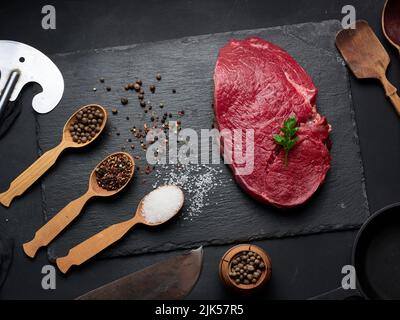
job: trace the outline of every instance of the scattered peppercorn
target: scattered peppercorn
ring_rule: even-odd
[[[112,108],[112,112],[114,115],[118,114],[118,112],[117,108]]]
[[[152,167],[148,165],[147,165],[145,169],[145,173],[148,174],[150,174],[152,171]]]
[[[162,79],[161,74],[158,73],[156,76],[156,79],[159,81]]]
[[[143,109],[146,105],[146,104],[142,99],[140,102],[140,105]]]
[[[155,93],[155,89],[156,89],[155,85],[150,85],[149,90],[150,88],[151,93]]]
[[[161,102],[159,105],[160,108],[163,108],[164,106],[163,102],[162,104]]]
[[[111,87],[107,86],[106,89],[106,91],[110,92],[111,91]]]
[[[139,91],[141,86],[136,82],[134,85],[134,89],[138,92]]]
[[[103,78],[101,78],[99,79],[100,83],[104,83],[105,81],[105,79]]]
[[[124,105],[128,104],[128,99],[126,97],[122,97],[121,100],[121,104]]]
[[[175,94],[176,93],[176,89],[172,89],[172,93]]]
[[[140,85],[138,86],[142,86],[142,80],[139,79],[135,81],[137,82],[136,83]]]

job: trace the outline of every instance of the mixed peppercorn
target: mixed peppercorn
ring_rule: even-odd
[[[156,112],[158,108],[153,108],[152,103],[148,100],[146,100],[146,93],[144,87],[143,80],[137,79],[133,82],[128,83],[122,87],[126,91],[134,91],[137,95],[138,102],[142,110],[145,114],[149,114],[149,122],[137,127],[133,126],[130,130],[131,134],[138,140],[137,144],[143,151],[147,151],[148,145],[157,141],[157,137],[152,141],[146,142],[146,136],[150,129],[161,129],[168,136],[169,130],[173,130],[176,135],[181,129],[181,120],[171,121],[174,115],[170,112],[160,112],[165,106],[164,101],[158,104],[160,111]],[[126,106],[130,102],[128,96],[121,96],[120,101],[121,105]],[[136,146],[131,139],[126,139],[131,150],[137,150]],[[151,173],[154,167],[146,166],[142,171],[147,174]],[[148,87],[151,94],[156,93],[156,88],[155,84],[152,84]],[[117,106],[111,108],[112,115],[118,115],[119,111]],[[162,80],[161,74],[157,73],[154,78],[159,82]],[[182,110],[177,112],[177,117],[180,118],[186,113]],[[98,81],[103,85],[106,81],[102,76]],[[159,141],[166,146],[168,143],[168,137],[163,141]],[[116,132],[117,137],[121,135],[117,128],[113,128]],[[108,86],[106,90],[111,92],[111,87]],[[120,150],[125,150],[127,146],[123,146]],[[176,93],[176,89],[172,89],[172,93]],[[130,117],[126,117],[126,120],[130,120]],[[157,150],[157,157],[159,154]]]
[[[129,180],[132,174],[132,168],[133,164],[130,158],[126,155],[121,153],[109,156],[98,165],[95,170],[96,180],[99,186],[105,190],[112,191],[117,190],[124,186]]]

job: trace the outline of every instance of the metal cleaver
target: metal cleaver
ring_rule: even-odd
[[[76,298],[78,300],[173,300],[179,300],[188,295],[197,282],[201,272],[203,256],[203,250],[201,246],[200,248],[191,251],[187,254],[181,255],[155,264],[144,269],[128,275],[96,289]]]
[[[37,83],[41,86],[43,91],[33,97],[32,105],[35,111],[39,113],[47,113],[54,109],[58,104],[63,96],[64,88],[64,82],[62,74],[56,65],[44,54],[31,46],[19,42],[4,40],[0,40],[0,120],[4,113],[6,105],[10,101],[15,101],[18,97],[23,87],[27,84],[33,82]]]

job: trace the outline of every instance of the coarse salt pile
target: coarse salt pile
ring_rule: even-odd
[[[155,174],[157,181],[153,184],[153,188],[159,185],[175,185],[180,187],[185,191],[185,195],[187,199],[183,220],[192,220],[197,217],[203,212],[205,207],[209,205],[211,200],[210,197],[218,188],[223,186],[227,181],[222,181],[222,170],[219,166],[203,165],[189,165],[169,165],[157,166]],[[218,205],[214,201],[213,205]]]
[[[184,200],[184,195],[182,191],[179,187],[171,185],[166,186],[162,186],[149,193],[143,200],[142,214],[146,222],[152,224],[164,223],[171,218],[182,208]]]

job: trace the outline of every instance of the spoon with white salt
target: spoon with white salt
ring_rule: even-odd
[[[171,185],[166,185],[158,188],[146,195],[140,202],[133,218],[124,222],[112,225],[76,246],[69,251],[68,255],[57,259],[56,263],[61,272],[66,273],[72,265],[80,265],[123,237],[131,228],[140,223],[149,226],[157,226],[166,222],[175,216],[179,212],[183,205],[184,199],[184,195],[182,191],[179,187]]]

